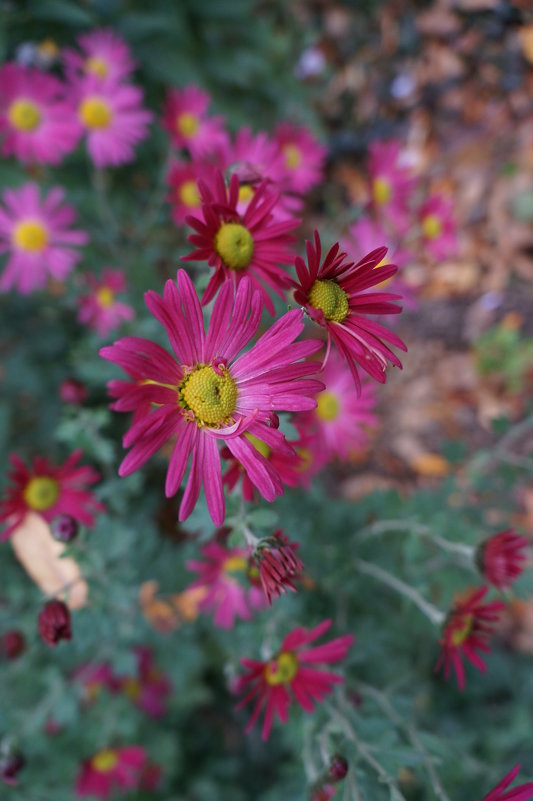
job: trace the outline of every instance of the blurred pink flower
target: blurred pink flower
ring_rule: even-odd
[[[179,148],[186,148],[193,158],[219,157],[228,150],[229,138],[225,128],[225,120],[221,116],[208,116],[208,109],[211,99],[208,93],[193,85],[180,89],[172,89],[168,91],[163,111],[162,125],[170,135],[172,146]]]
[[[285,121],[277,126],[274,135],[275,140],[283,157],[285,175],[284,180],[287,189],[302,195],[308,192],[323,181],[324,165],[327,154],[327,148],[316,140],[307,128],[295,126]]]
[[[486,580],[501,591],[511,586],[524,570],[526,562],[526,552],[529,542],[526,537],[517,535],[512,529],[497,533],[483,542],[477,552],[477,559],[480,568]]]
[[[80,296],[77,300],[79,306],[78,313],[78,321],[97,331],[101,337],[105,337],[114,329],[120,326],[122,321],[131,320],[135,317],[134,308],[116,299],[117,294],[125,291],[126,287],[124,272],[117,269],[103,268],[101,279],[95,274],[88,273],[85,277],[86,283],[90,290],[89,294]]]
[[[125,746],[127,747],[105,749],[100,751],[91,758],[83,762],[81,769],[76,780],[75,792],[78,797],[95,796],[102,799],[106,799],[118,789],[127,790],[139,787],[147,762],[147,756],[144,748],[137,746]]]
[[[63,51],[63,57],[67,74],[73,80],[86,75],[92,75],[102,81],[108,79],[112,81],[120,81],[127,77],[135,69],[135,62],[131,55],[130,49],[126,42],[111,29],[97,29],[77,37],[77,43],[82,53],[67,47]]]
[[[369,163],[371,203],[377,215],[382,216],[393,224],[399,232],[404,232],[409,225],[410,205],[411,199],[416,186],[416,180],[412,174],[410,168],[402,164],[401,143],[395,140],[373,142],[369,148],[370,155]]]
[[[425,246],[435,260],[439,260],[453,256],[457,251],[456,226],[453,211],[454,205],[451,199],[438,195],[434,195],[427,200],[419,210],[419,215],[423,241]]]
[[[201,215],[202,201],[198,184],[199,179],[208,179],[214,169],[209,165],[202,162],[182,162],[174,160],[171,164],[166,180],[170,190],[167,200],[172,206],[172,218],[177,225],[182,225],[188,215],[193,214],[197,216]]]
[[[172,684],[168,676],[156,667],[152,650],[144,646],[138,646],[134,649],[137,657],[137,676],[133,677],[127,676],[119,678],[117,683],[118,689],[122,690],[133,703],[149,715],[156,718],[161,717],[165,711],[166,700],[172,689]]]

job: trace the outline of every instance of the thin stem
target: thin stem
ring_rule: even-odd
[[[362,530],[356,535],[358,540],[364,541],[383,534],[390,533],[398,533],[415,534],[426,539],[444,550],[452,553],[456,553],[467,558],[470,562],[474,559],[475,547],[462,543],[452,542],[433,533],[431,529],[413,520],[387,520],[380,521]]]

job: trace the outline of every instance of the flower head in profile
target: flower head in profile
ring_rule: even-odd
[[[107,80],[102,82],[94,75],[89,75],[74,85],[73,91],[77,99],[77,110],[78,118],[86,134],[87,149],[90,157],[96,167],[116,166],[133,161],[135,157],[135,147],[148,136],[148,127],[152,119],[152,113],[143,108],[143,91],[137,87],[127,84],[118,84]]]
[[[318,646],[309,646],[330,628],[332,620],[326,620],[312,629],[298,628],[294,630],[284,639],[280,651],[267,662],[243,658],[242,663],[248,673],[240,678],[238,691],[248,691],[236,708],[240,708],[255,701],[252,716],[246,728],[247,733],[254,726],[264,708],[265,714],[262,729],[262,740],[268,739],[275,715],[286,724],[292,697],[307,712],[313,712],[315,701],[321,702],[332,690],[334,684],[343,683],[343,678],[337,674],[314,666],[339,662],[344,659],[354,640],[353,635],[345,635]]]
[[[191,584],[189,588],[204,587],[207,592],[198,605],[202,612],[212,612],[214,625],[224,629],[232,629],[236,618],[247,620],[251,619],[253,611],[265,606],[261,591],[249,582],[249,563],[248,552],[242,548],[226,548],[213,540],[200,548],[203,560],[191,560],[186,563],[187,569],[198,574],[198,578]]]
[[[454,207],[452,199],[439,195],[432,195],[422,206],[419,211],[419,215],[423,241],[426,248],[435,260],[439,260],[453,256],[457,250],[456,224],[453,211]]]
[[[81,52],[68,48],[63,51],[63,56],[67,74],[73,79],[89,75],[94,76],[101,81],[108,80],[117,82],[123,80],[131,74],[136,66],[131,54],[130,49],[126,42],[111,29],[98,29],[77,37],[77,43]]]
[[[409,222],[409,208],[416,182],[409,167],[403,163],[401,144],[395,140],[374,142],[370,145],[369,170],[371,185],[370,189],[371,203],[377,215],[383,217],[393,224],[399,232],[404,232]]]
[[[22,295],[44,288],[49,276],[58,280],[65,280],[82,255],[76,248],[87,243],[89,238],[85,232],[71,228],[75,218],[75,208],[63,203],[64,191],[58,187],[54,188],[42,199],[37,184],[27,183],[16,189],[7,189],[2,196],[3,204],[0,208],[0,251],[9,254],[0,282],[0,290],[5,291],[15,287]]]
[[[483,600],[488,591],[488,587],[484,586],[470,591],[462,598],[456,600],[446,620],[440,642],[441,650],[435,669],[437,673],[442,667],[444,671],[444,678],[448,680],[452,667],[456,675],[459,689],[463,690],[466,683],[466,678],[462,658],[464,657],[483,673],[487,667],[479,655],[479,651],[488,653],[490,649],[488,641],[500,612],[505,606],[504,602],[496,601],[487,603]]]
[[[179,148],[185,148],[194,159],[216,157],[227,151],[229,139],[226,131],[224,118],[220,116],[209,116],[208,111],[211,99],[208,93],[193,85],[180,89],[172,89],[168,91],[163,111],[163,127],[168,131],[173,146]]]
[[[405,352],[406,346],[398,336],[379,323],[368,318],[368,315],[397,314],[403,309],[394,303],[400,296],[383,291],[373,292],[368,291],[397,273],[396,265],[383,264],[386,248],[377,248],[355,264],[348,259],[346,253],[340,251],[338,243],[331,248],[322,262],[322,251],[319,233],[314,231],[314,244],[307,242],[307,265],[301,257],[296,258],[295,265],[299,281],[294,295],[296,302],[303,306],[314,321],[328,329],[328,351],[332,341],[348,364],[359,393],[361,385],[357,367],[361,367],[380,383],[385,383],[387,361],[401,368],[401,362],[384,342],[388,341]]]
[[[511,586],[516,579],[521,575],[525,568],[526,556],[525,550],[529,543],[526,537],[518,535],[511,529],[494,535],[483,542],[477,552],[477,560],[481,572],[487,581],[501,591]]]
[[[183,162],[175,160],[171,164],[166,179],[169,189],[169,193],[166,199],[171,205],[172,218],[177,225],[182,225],[189,214],[201,215],[202,200],[198,186],[198,180],[208,178],[214,168],[201,162]]]
[[[136,419],[124,438],[124,445],[132,449],[119,467],[119,474],[125,476],[137,470],[169,439],[175,438],[164,490],[169,498],[176,493],[183,479],[191,454],[192,464],[179,512],[179,520],[184,521],[193,510],[203,484],[210,513],[215,525],[221,525],[226,514],[218,446],[222,440],[246,470],[251,480],[265,498],[270,501],[283,492],[281,480],[270,464],[245,437],[252,424],[256,435],[269,446],[279,447],[284,438],[281,432],[270,425],[273,411],[307,411],[315,405],[312,395],[322,388],[321,382],[306,378],[312,369],[303,359],[321,347],[318,341],[294,342],[303,330],[302,310],[287,311],[247,352],[238,355],[256,333],[262,314],[261,293],[254,292],[248,278],[240,281],[234,297],[233,285],[226,281],[217,295],[208,329],[205,333],[201,307],[190,278],[184,270],[179,270],[176,282],[166,281],[163,298],[151,291],[146,294],[147,307],[166,329],[174,356],[151,341],[135,337],[125,338],[99,351],[103,357],[123,367],[130,379],[112,387],[116,411],[137,411]]]
[[[71,102],[65,99],[65,88],[60,80],[35,68],[29,68],[8,62],[0,70],[0,129],[1,153],[5,156],[14,156],[24,163],[59,164],[66,155],[74,150],[81,135],[81,128],[76,118],[75,110]]]
[[[73,453],[63,465],[55,466],[45,457],[39,456],[35,457],[31,468],[27,467],[17,455],[10,455],[12,470],[7,476],[13,485],[7,488],[6,495],[0,502],[0,522],[6,521],[7,525],[0,538],[4,540],[20,525],[28,512],[35,512],[49,522],[59,515],[68,514],[84,525],[92,526],[94,522],[93,513],[104,509],[87,487],[99,480],[99,474],[90,467],[77,465],[83,453],[78,450]]]
[[[116,790],[124,791],[139,787],[147,762],[147,756],[144,748],[137,746],[127,746],[118,748],[109,748],[101,750],[88,760],[84,761],[77,777],[75,790],[77,798],[91,796],[107,800]]]
[[[116,269],[103,268],[101,278],[94,274],[86,274],[85,279],[89,289],[89,294],[84,294],[78,297],[78,321],[97,331],[100,337],[104,337],[120,325],[122,321],[131,320],[135,317],[134,308],[118,300],[116,296],[126,290],[126,283],[124,271]]]
[[[524,784],[519,785],[509,790],[508,787],[514,781],[520,770],[521,766],[517,763],[511,771],[504,776],[501,780],[487,795],[483,797],[482,801],[531,801],[533,798],[533,782],[529,782]]]
[[[295,126],[289,123],[281,123],[276,128],[274,137],[283,158],[284,176],[284,182],[288,190],[303,195],[322,182],[325,161],[327,153],[327,148],[318,142],[307,128]]]
[[[199,182],[202,199],[202,217],[187,216],[186,222],[196,231],[187,238],[197,249],[181,259],[185,261],[207,261],[215,270],[202,297],[202,305],[211,301],[222,284],[228,280],[237,285],[245,276],[249,277],[254,288],[260,290],[267,310],[274,315],[274,306],[265,285],[284,299],[283,290],[291,286],[291,277],[278,265],[291,263],[294,257],[289,247],[293,239],[291,232],[299,226],[299,221],[291,219],[275,223],[272,218],[272,211],[279,199],[279,193],[269,188],[266,181],[257,187],[250,202],[242,215],[238,211],[240,184],[237,175],[232,175],[228,188],[221,173],[217,170],[211,183]]]
[[[277,530],[273,536],[261,539],[255,548],[253,554],[253,559],[258,566],[260,580],[268,603],[272,604],[272,597],[278,597],[289,590],[296,592],[296,588],[293,583],[305,569],[303,563],[296,554],[299,543],[291,543],[281,530]]]

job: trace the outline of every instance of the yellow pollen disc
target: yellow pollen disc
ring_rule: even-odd
[[[56,501],[59,495],[59,484],[56,479],[46,476],[37,476],[30,479],[23,491],[23,496],[25,501],[30,508],[39,511],[43,511],[51,507]]]
[[[182,203],[188,207],[193,208],[198,208],[201,204],[201,199],[197,184],[195,180],[184,181],[178,189],[178,196]]]
[[[123,691],[130,700],[135,701],[138,699],[141,692],[141,687],[140,682],[136,679],[131,677],[124,680],[122,686]]]
[[[283,147],[283,151],[285,158],[285,166],[289,169],[297,169],[300,165],[302,160],[302,156],[300,148],[293,144],[288,144]]]
[[[109,773],[116,766],[118,759],[116,752],[110,749],[106,749],[97,753],[91,760],[91,765],[98,773]]]
[[[191,137],[196,134],[199,126],[198,118],[193,114],[189,112],[184,112],[176,117],[176,127],[179,133],[185,137]]]
[[[238,202],[242,203],[250,201],[254,195],[254,190],[250,184],[242,184],[239,188]]]
[[[249,433],[245,433],[244,435],[258,452],[266,459],[268,459],[271,453],[271,449],[266,443],[255,436]]]
[[[237,223],[224,223],[217,232],[214,238],[214,246],[216,251],[226,266],[231,269],[236,270],[242,270],[248,267],[252,258],[254,250],[254,240],[249,230],[242,225]]]
[[[348,295],[344,291],[334,280],[317,280],[312,286],[308,296],[309,302],[313,307],[322,310],[327,321],[343,322],[349,313]]]
[[[265,666],[264,673],[265,679],[267,683],[273,686],[289,683],[294,679],[298,671],[298,658],[291,652],[288,651],[280,653],[277,659],[273,659]]]
[[[392,193],[392,189],[389,181],[379,176],[378,178],[374,179],[372,187],[373,198],[378,205],[384,205],[391,199]]]
[[[112,305],[114,301],[114,293],[108,286],[104,286],[99,288],[96,292],[96,297],[98,302],[100,306],[106,308]]]
[[[86,73],[95,75],[102,79],[106,77],[108,73],[108,65],[103,59],[96,56],[92,56],[87,58],[84,64],[84,69]]]
[[[305,472],[311,465],[313,461],[313,457],[311,451],[307,448],[301,447],[295,449],[300,459],[300,461],[296,468],[299,472]]]
[[[199,427],[207,426],[216,427],[228,423],[236,407],[237,395],[237,385],[227,369],[223,367],[220,375],[210,366],[199,366],[193,372],[186,375],[179,387],[179,403],[184,410],[191,411],[194,415],[195,421]]]
[[[48,234],[47,230],[43,224],[35,220],[26,220],[18,223],[15,227],[13,233],[13,241],[16,246],[21,249],[30,252],[37,252],[44,249],[48,243]]]
[[[453,645],[457,647],[463,644],[470,634],[472,630],[474,622],[474,616],[470,614],[463,617],[461,621],[461,628],[457,628],[453,631],[451,639]]]
[[[37,46],[37,50],[42,57],[52,60],[58,57],[60,52],[59,48],[55,41],[50,38],[46,38]]]
[[[13,102],[8,109],[8,117],[9,121],[13,127],[21,131],[33,131],[38,127],[41,121],[41,114],[39,108],[34,102],[27,100],[20,99]]]
[[[324,421],[331,421],[337,419],[339,412],[339,401],[336,395],[328,391],[323,391],[318,395],[316,413],[319,418]]]
[[[111,109],[106,101],[99,97],[87,97],[81,104],[79,111],[80,118],[86,127],[99,130],[108,128],[111,123],[113,114]]]
[[[429,214],[423,218],[422,225],[423,234],[425,238],[430,240],[438,238],[442,233],[442,224],[441,220],[437,215]]]
[[[238,556],[229,557],[224,563],[223,568],[224,573],[241,572],[247,570],[248,566],[248,562],[245,558]]]

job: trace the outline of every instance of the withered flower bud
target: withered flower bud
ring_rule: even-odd
[[[65,603],[56,599],[47,602],[39,614],[38,623],[40,635],[45,642],[54,647],[62,640],[70,640],[72,636],[71,631],[71,618],[69,610]]]

